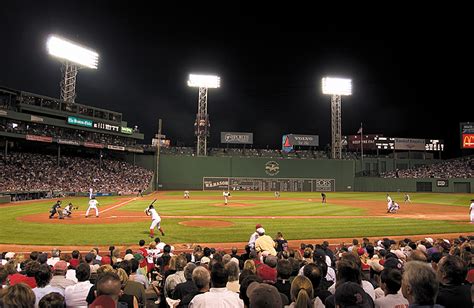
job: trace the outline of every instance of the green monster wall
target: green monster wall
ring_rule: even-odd
[[[354,177],[354,162],[350,160],[315,160],[293,159],[253,158],[227,157],[202,157],[161,155],[160,159],[159,182],[162,189],[202,189],[202,181],[203,177],[247,177],[270,178],[320,178],[335,179],[336,187],[336,191],[345,191],[353,189]],[[265,167],[269,161],[275,161],[278,165],[278,173],[273,176],[267,174]]]

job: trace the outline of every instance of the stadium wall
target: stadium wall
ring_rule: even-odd
[[[413,179],[391,178],[367,177],[356,177],[354,184],[354,191],[373,192],[385,191],[388,192],[396,191],[409,192],[426,192],[449,193],[470,193],[474,191],[474,179],[470,178],[446,179],[422,178]]]
[[[293,159],[257,158],[225,157],[202,157],[182,156],[160,155],[160,168],[159,181],[162,189],[166,190],[181,189],[202,189],[203,181],[203,177],[242,177],[273,178],[322,178],[335,179],[336,191],[352,191],[354,180],[354,161],[350,160],[313,160]],[[278,167],[278,172],[273,175],[268,175],[266,167],[269,162],[275,162]],[[149,162],[149,166],[153,164]]]

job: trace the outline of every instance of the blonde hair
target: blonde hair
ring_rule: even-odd
[[[255,262],[252,260],[246,260],[244,263],[243,270],[248,269],[246,270],[250,270],[252,273],[256,274],[256,269]]]
[[[311,301],[313,297],[313,287],[311,282],[308,278],[304,276],[298,275],[294,279],[291,285],[290,294],[291,294],[291,298],[295,303],[295,308],[304,308],[308,307],[309,308],[313,306]]]
[[[114,272],[114,271],[113,267],[109,264],[104,264],[106,265],[101,265],[97,270],[97,275],[99,276],[104,273],[109,272]]]
[[[127,274],[124,269],[120,268],[119,267],[116,271],[116,272],[120,279],[121,283],[121,288],[124,289],[129,279],[128,275]]]
[[[157,246],[155,242],[153,240],[151,243],[150,241],[149,248],[150,249],[156,249],[156,245]]]

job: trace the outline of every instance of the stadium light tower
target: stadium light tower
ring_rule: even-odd
[[[47,41],[47,47],[49,54],[63,60],[62,75],[62,79],[60,83],[61,92],[60,95],[61,100],[69,102],[74,102],[76,96],[76,92],[75,88],[76,84],[76,79],[78,68],[86,68],[97,69],[99,55],[95,52],[70,41],[54,35],[51,35]]]
[[[196,152],[197,156],[207,156],[207,138],[210,134],[209,126],[210,128],[209,116],[207,112],[207,104],[208,88],[220,88],[220,77],[211,75],[200,75],[190,74],[189,78],[187,83],[189,87],[199,87],[198,112],[196,118],[195,125],[195,134],[197,137],[197,150]]]
[[[331,95],[331,120],[332,142],[332,147],[331,147],[333,159],[342,159],[342,143],[341,132],[341,96],[345,95],[347,96],[352,94],[352,80],[350,79],[324,77],[322,80],[322,88],[323,94],[327,94]]]

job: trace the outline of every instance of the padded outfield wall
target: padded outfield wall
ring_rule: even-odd
[[[363,177],[356,177],[354,184],[354,191],[373,192],[382,191],[391,192],[395,191],[408,192],[427,192],[450,193],[470,193],[474,192],[474,179],[470,178],[443,179],[427,178],[408,179],[394,178]]]
[[[203,177],[222,177],[237,178],[241,177],[264,178],[268,179],[277,178],[300,178],[323,179],[335,179],[335,191],[349,191],[353,190],[354,177],[354,161],[348,160],[316,160],[294,159],[258,158],[224,157],[201,157],[160,155],[160,159],[159,182],[161,185],[160,189],[168,190],[179,189],[203,189]]]

